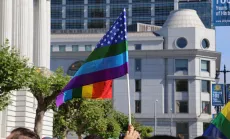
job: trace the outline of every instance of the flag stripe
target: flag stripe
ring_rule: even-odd
[[[93,86],[93,84],[88,85],[84,86],[83,85],[82,93],[82,97],[85,98],[92,98]]]
[[[79,88],[74,88],[72,93],[72,97],[75,98],[82,98],[82,87],[77,87]]]
[[[228,103],[221,112],[224,116],[225,118],[226,116],[226,120],[227,118],[229,122],[230,120],[230,103]],[[230,128],[230,127],[229,126],[229,128]]]
[[[73,98],[94,98],[111,99],[112,97],[112,80],[106,80],[108,81],[104,81],[92,84],[77,88],[75,88],[72,90],[70,90],[66,91],[58,96],[56,101],[59,107],[62,103],[63,103],[67,101],[72,99]]]
[[[95,83],[93,87],[93,93],[92,98],[112,98],[112,80],[107,80],[109,81]]]
[[[222,113],[219,113],[217,117],[212,121],[212,124],[216,126],[226,137],[230,139],[230,131],[229,133],[230,129],[229,131],[230,125],[230,121],[227,119],[226,118]]]
[[[74,77],[79,76],[85,74],[91,73],[103,70],[112,68],[120,66],[127,62],[128,62],[128,51],[127,51],[123,53],[115,56],[105,58],[88,62],[81,66],[79,70],[75,73]]]
[[[118,78],[124,75],[128,72],[128,62],[126,62],[126,63],[118,67],[113,68],[109,69],[102,70],[97,72],[86,74],[78,76],[75,77],[71,79],[71,80],[65,87],[62,91],[63,92],[64,92],[73,88],[77,88],[82,86],[99,82],[109,80],[116,78]]]
[[[208,130],[207,128],[203,135],[213,137],[218,137],[224,139],[229,139],[217,128],[216,127],[216,126],[212,124],[211,123],[209,127],[208,128]]]
[[[86,60],[86,62],[94,61],[95,60],[108,57],[118,55],[122,53],[123,53],[128,50],[127,45],[127,41],[123,41],[118,44],[114,44],[108,47],[107,46],[101,47],[98,48],[93,51]]]

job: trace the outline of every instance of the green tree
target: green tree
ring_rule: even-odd
[[[152,134],[149,134],[153,132],[153,128],[149,126],[144,126],[141,124],[137,122],[136,121],[134,117],[132,116],[131,122],[132,120],[132,125],[134,126],[135,130],[136,130],[140,133],[142,138],[150,137],[151,135]],[[126,132],[128,129],[129,120],[128,122],[128,116],[127,116],[120,112],[116,111],[114,111],[114,115],[113,115],[116,120],[119,124],[121,128],[121,132],[123,133],[127,133]]]
[[[11,91],[18,90],[28,86],[28,83],[30,83],[30,79],[31,73],[32,68],[29,67],[27,61],[29,61],[25,58],[20,56],[19,52],[14,48],[9,46],[9,42],[7,39],[6,42],[4,45],[0,45],[0,91],[0,111],[4,109],[10,102],[10,97]]]
[[[69,101],[61,106],[59,107],[58,111],[55,112],[54,119],[54,136],[58,137],[65,138],[67,134],[69,131],[73,131],[77,134],[79,139],[81,139],[83,134],[87,135],[90,134],[95,134],[99,135],[104,138],[114,137],[118,137],[120,132],[120,127],[118,123],[113,117],[112,115],[108,114],[110,112],[105,109],[105,108],[109,102],[108,101],[100,100],[72,99],[74,100]]]
[[[37,134],[41,136],[41,134],[43,122],[44,115],[46,111],[50,108],[59,93],[64,86],[69,81],[69,77],[64,75],[63,69],[59,68],[54,72],[52,74],[48,69],[42,68],[37,68],[30,74],[32,74],[31,83],[29,84],[29,88],[34,97],[36,98],[38,106],[37,104],[37,106],[35,119],[35,123],[34,130]]]
[[[128,117],[122,113],[118,112],[113,109],[111,101],[103,100],[92,100],[78,99],[74,99],[60,106],[58,111],[55,111],[54,117],[54,136],[58,137],[65,138],[69,131],[75,131],[80,139],[82,134],[88,135],[89,134],[95,134],[99,135],[104,138],[114,138],[118,137],[121,132],[125,133],[128,129]],[[142,134],[142,137],[148,137],[152,131],[152,128],[143,126],[135,121],[132,117],[133,124],[136,129]],[[55,106],[54,109],[55,110]]]

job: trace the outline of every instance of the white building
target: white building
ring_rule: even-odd
[[[21,55],[29,58],[29,62],[34,65],[40,67],[50,68],[50,0],[0,0],[0,45],[2,45],[7,38],[9,41],[11,46],[17,47],[20,51]],[[0,139],[6,138],[13,129],[17,127],[25,127],[33,129],[36,109],[36,101],[32,94],[26,90],[20,90],[22,91],[13,92],[12,98],[12,104],[7,107],[5,111],[0,112]],[[53,115],[51,111],[46,113],[44,121],[43,132],[43,136],[52,136]]]
[[[211,105],[211,85],[215,78],[216,69],[220,68],[220,53],[216,52],[215,37],[215,30],[205,28],[203,24],[194,10],[178,10],[171,13],[163,27],[154,32],[132,32],[128,33],[129,57],[129,67],[131,94],[131,100],[132,112],[137,120],[145,125],[154,126],[154,111],[156,111],[157,124],[156,131],[157,134],[171,134],[175,136],[182,133],[186,139],[191,139],[202,134],[204,125],[212,119],[211,115],[214,111]],[[52,48],[51,59],[51,70],[54,70],[60,66],[64,68],[65,72],[72,76],[76,72],[79,62],[87,57],[104,34],[52,34],[51,39]],[[122,77],[114,81],[114,92],[113,96],[115,108],[124,113],[128,114],[127,91],[126,77]],[[153,108],[156,102],[156,109]]]

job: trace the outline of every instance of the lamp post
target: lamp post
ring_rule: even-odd
[[[220,79],[218,77],[219,74],[217,73],[224,73],[224,99],[225,105],[228,101],[227,92],[226,77],[226,75],[229,71],[230,73],[230,71],[226,70],[226,66],[224,64],[224,70],[220,70],[218,71],[217,69],[216,73],[217,72],[216,80]]]
[[[158,101],[159,100],[155,100],[154,105],[154,135],[156,135],[156,134],[157,121],[155,120],[157,120],[156,115],[156,104]]]
[[[170,131],[172,137],[172,127],[173,121],[172,114],[173,116],[172,109],[173,108],[170,109],[171,113],[171,117],[170,122],[171,120],[170,125]]]

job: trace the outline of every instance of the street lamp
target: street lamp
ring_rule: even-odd
[[[216,80],[218,80],[218,76],[219,74],[217,73],[224,73],[224,99],[225,105],[228,101],[227,92],[226,77],[226,73],[230,72],[230,71],[226,70],[226,66],[224,64],[224,70],[221,70],[217,71],[219,70],[216,71],[217,75]]]
[[[157,123],[156,119],[157,121],[156,116],[156,104],[158,101],[159,100],[155,100],[154,105],[154,123],[155,121],[154,126],[154,134],[156,137],[156,129],[157,125],[156,127]]]
[[[171,137],[172,135],[172,127],[173,121],[172,114],[173,116],[172,109],[173,108],[170,109],[171,113],[171,118],[170,129]]]

